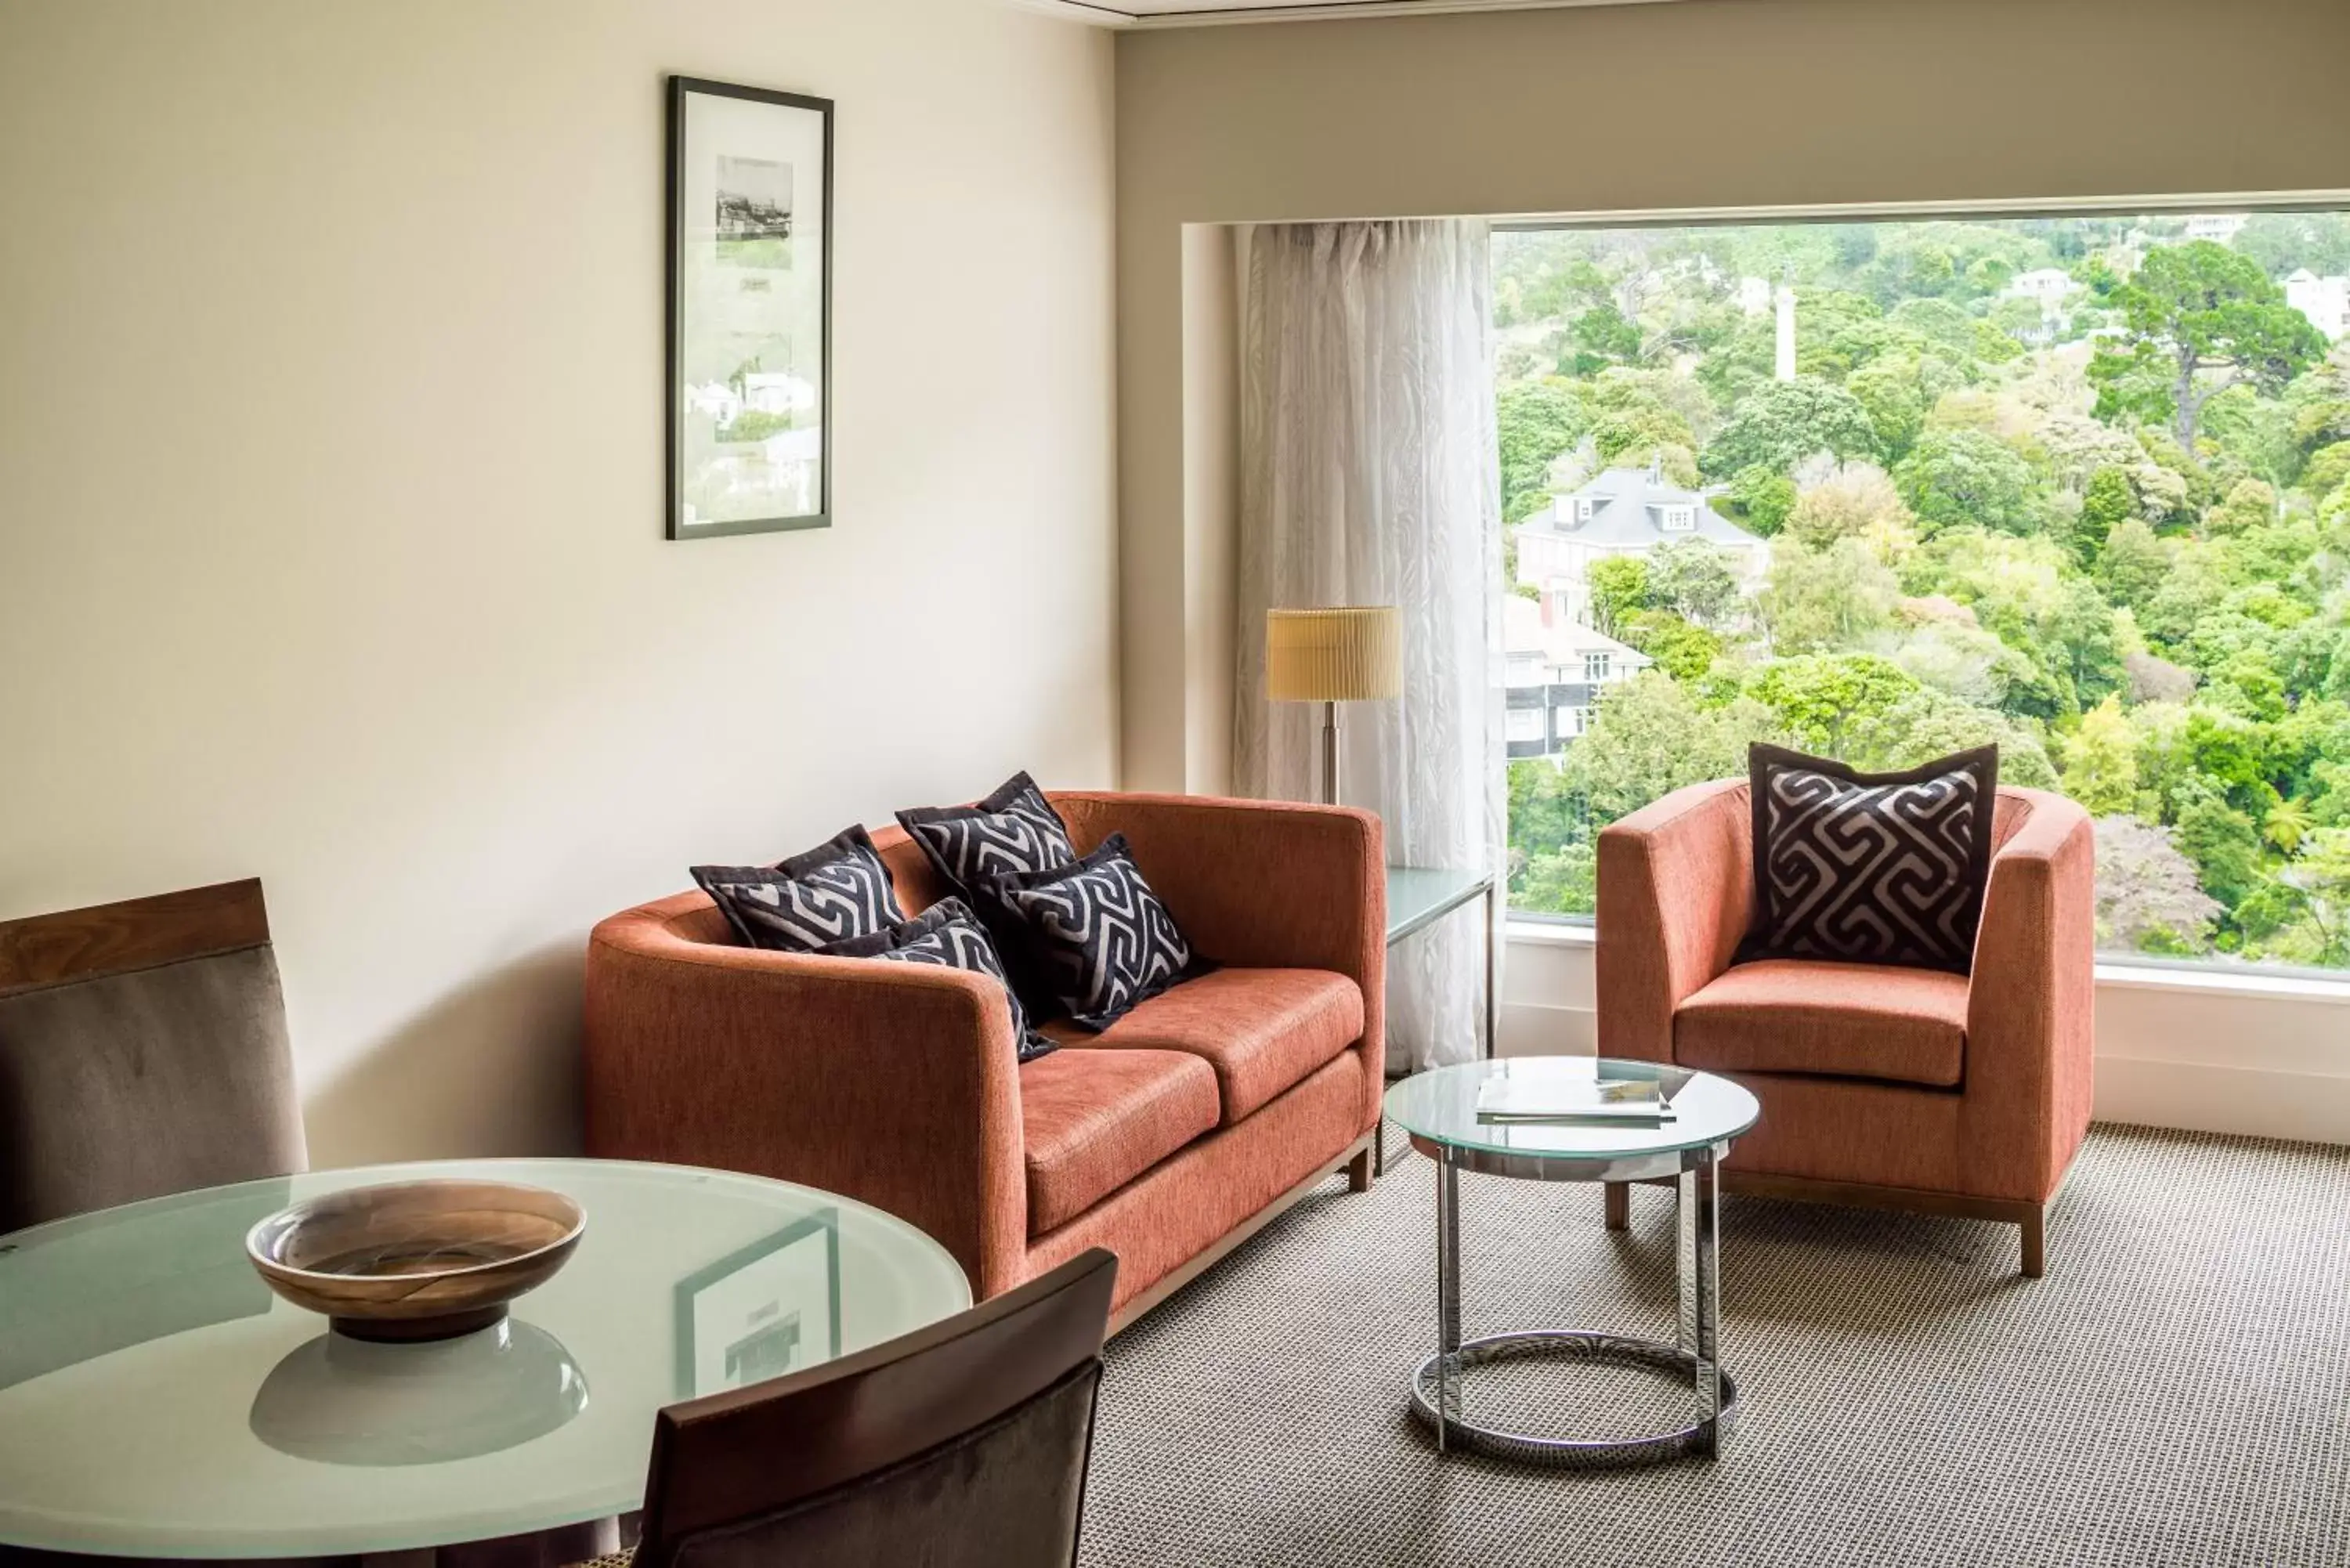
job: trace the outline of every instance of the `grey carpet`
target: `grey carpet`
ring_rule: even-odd
[[[1388,1175],[1367,1196],[1331,1183],[1110,1345],[1086,1513],[1085,1568],[1223,1564],[2350,1564],[2350,1149],[2119,1127],[2096,1128],[2050,1218],[2047,1278],[2020,1278],[2013,1227],[1729,1198],[1722,1210],[1723,1361],[1742,1383],[1742,1408],[1723,1458],[1634,1471],[1568,1473],[1436,1454],[1403,1408],[1409,1368],[1430,1351],[1434,1331],[1432,1167],[1392,1138]],[[1615,1327],[1671,1337],[1673,1199],[1665,1189],[1636,1189],[1629,1233],[1605,1231],[1598,1189],[1463,1177],[1464,1333],[1551,1325]],[[1680,1394],[1635,1373],[1600,1375],[1563,1366],[1485,1369],[1471,1407],[1563,1436],[1678,1425]]]

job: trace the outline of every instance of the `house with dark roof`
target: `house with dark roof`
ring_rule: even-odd
[[[1595,562],[1613,556],[1646,556],[1676,542],[1700,538],[1732,553],[1742,589],[1750,595],[1760,589],[1770,564],[1768,542],[1715,512],[1706,493],[1671,486],[1655,468],[1608,468],[1575,491],[1554,496],[1550,505],[1528,517],[1516,530],[1516,582],[1535,587],[1557,618],[1591,624],[1586,573]]]

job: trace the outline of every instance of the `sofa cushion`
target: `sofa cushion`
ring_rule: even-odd
[[[1017,934],[1017,945],[1052,990],[1060,1012],[1083,1029],[1099,1033],[1143,1002],[1168,990],[1197,968],[1193,950],[1136,864],[1124,835],[1114,832],[1088,856],[1066,867],[993,877],[981,883],[976,897],[1000,910],[1004,929]]]
[[[742,945],[781,950],[809,950],[835,941],[868,936],[907,919],[894,897],[890,876],[863,826],[854,824],[828,842],[768,867],[692,867],[691,877],[714,901]]]
[[[1089,1035],[1064,1022],[1045,1028],[1047,1035],[1092,1047],[1185,1052],[1211,1065],[1222,1099],[1222,1124],[1229,1126],[1252,1114],[1359,1041],[1364,1026],[1363,998],[1354,981],[1334,971],[1301,969],[1222,969],[1183,982],[1139,1004],[1102,1033]]]
[[[1215,1075],[1200,1057],[1176,1051],[1066,1049],[1024,1064],[1019,1068],[1031,1235],[1043,1233],[1067,1220],[1219,1124],[1219,1103]]]
[[[985,975],[1003,987],[1020,1062],[1055,1051],[1057,1044],[1032,1028],[1017,995],[1010,990],[1004,969],[990,934],[960,898],[950,897],[931,906],[917,918],[896,924],[883,931],[827,944],[816,950],[822,956],[866,957],[959,969]]]
[[[1704,1070],[1841,1075],[1941,1087],[1956,1086],[1962,1078],[1969,987],[1966,977],[1930,970],[1825,961],[1772,960],[1735,966],[1679,1004],[1673,1017],[1674,1056],[1679,1064]]]

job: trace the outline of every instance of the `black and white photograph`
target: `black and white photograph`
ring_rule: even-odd
[[[829,522],[829,299],[831,106],[827,99],[674,77],[671,82],[669,403],[670,493],[667,532],[674,539],[827,526]]]

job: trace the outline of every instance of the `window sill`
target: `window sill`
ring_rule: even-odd
[[[2173,992],[2271,996],[2350,1006],[2350,972],[2337,978],[2303,972],[2264,973],[2247,968],[2216,966],[2207,969],[2164,966],[2101,959],[2095,965],[2095,981],[2100,987]],[[1591,923],[1511,919],[1506,923],[1506,940],[1513,945],[1531,948],[1588,949],[1596,945],[1596,928]]]

